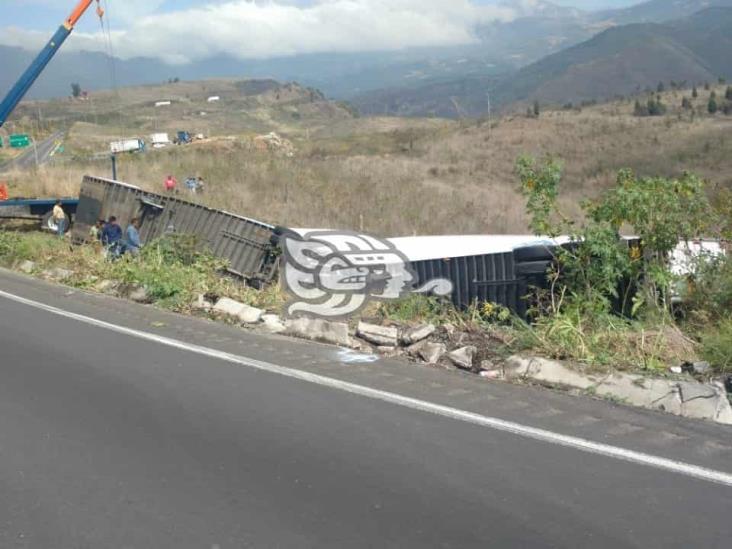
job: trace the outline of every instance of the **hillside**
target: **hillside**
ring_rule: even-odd
[[[678,175],[688,169],[709,180],[712,188],[732,188],[732,157],[730,153],[732,116],[706,114],[708,91],[701,88],[691,110],[681,108],[682,98],[691,96],[690,90],[669,90],[660,95],[669,109],[666,116],[640,118],[633,115],[634,98],[573,110],[544,110],[538,119],[517,115],[496,116],[490,126],[484,122],[388,117],[353,118],[333,103],[321,100],[310,103],[306,89],[291,85],[289,95],[275,87],[257,95],[242,95],[240,81],[212,81],[120,90],[123,103],[137,104],[140,111],[120,120],[116,115],[78,120],[79,110],[86,106],[68,102],[43,102],[28,106],[28,118],[36,108],[73,118],[64,152],[39,171],[6,174],[12,194],[30,196],[74,194],[84,174],[109,175],[108,155],[94,153],[107,150],[109,140],[122,131],[145,135],[156,126],[150,101],[176,92],[182,103],[168,112],[158,111],[158,127],[203,131],[212,138],[184,147],[174,147],[118,157],[119,178],[157,191],[166,175],[172,173],[181,180],[190,175],[201,175],[207,182],[207,193],[199,199],[210,205],[240,212],[263,220],[292,226],[359,228],[383,235],[494,233],[521,233],[527,231],[524,203],[517,186],[513,163],[520,154],[555,155],[565,160],[566,172],[562,194],[564,211],[576,215],[580,203],[612,184],[618,169],[629,167],[644,175]],[[294,156],[282,155],[252,147],[253,135],[274,130],[294,144]],[[192,117],[213,88],[222,93],[221,107],[212,107],[209,132]],[[113,96],[95,96],[106,109],[116,102]],[[247,92],[272,83],[243,84]],[[727,86],[716,86],[714,90],[721,98]],[[302,112],[299,121],[292,117],[292,112]]]
[[[475,30],[475,41],[460,46],[411,48],[386,51],[312,53],[262,59],[241,59],[231,55],[217,54],[186,65],[170,65],[156,58],[148,57],[126,60],[116,59],[114,63],[118,85],[123,86],[158,83],[174,77],[186,80],[199,80],[209,78],[271,78],[298,82],[323,90],[329,97],[348,98],[373,90],[397,88],[412,88],[422,83],[490,75],[514,70],[547,54],[589,38],[599,29],[584,13],[577,10],[559,7],[549,2],[533,0],[529,2],[507,1],[503,4],[517,15],[512,21],[480,23]],[[69,94],[71,82],[79,82],[84,89],[95,90],[107,88],[111,85],[109,61],[102,53],[75,53],[66,46],[58,54],[30,92],[30,98],[62,97]],[[37,52],[14,47],[0,46],[0,90],[8,89]]]
[[[711,7],[732,7],[732,0],[650,0],[623,9],[605,10],[592,14],[592,19],[598,21],[610,21],[617,25],[646,22],[661,23],[690,16],[704,9]]]
[[[709,8],[690,17],[665,24],[632,24],[609,29],[588,41],[548,57],[521,70],[517,74],[498,85],[495,91],[496,100],[503,103],[528,100],[559,103],[610,98],[649,88],[654,90],[658,82],[694,82],[715,81],[719,76],[732,77],[732,59],[727,54],[732,43],[732,8]]]
[[[524,17],[507,24],[496,23],[480,29],[485,43],[511,44],[511,49],[525,60],[542,57],[517,71],[507,71],[502,74],[476,74],[456,79],[417,83],[412,86],[362,93],[351,100],[363,114],[385,113],[414,116],[438,114],[453,117],[463,116],[452,106],[457,101],[467,116],[480,116],[486,112],[488,92],[494,106],[505,106],[515,102],[537,99],[544,102],[580,102],[584,100],[600,100],[656,87],[659,81],[694,82],[715,81],[718,77],[731,75],[732,67],[727,54],[732,23],[730,15],[732,0],[652,0],[627,9],[598,12],[559,12],[550,17]]]

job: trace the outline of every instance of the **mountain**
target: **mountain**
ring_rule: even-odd
[[[547,57],[522,69],[496,87],[494,95],[497,102],[503,103],[528,100],[537,100],[556,103],[609,98],[655,87],[660,82],[678,81],[699,82],[716,79],[721,76],[732,77],[732,56],[727,55],[732,49],[732,8],[709,8],[692,16],[664,24],[631,24],[608,29],[588,41]]]
[[[396,51],[309,54],[258,60],[241,60],[230,56],[220,55],[183,66],[172,66],[156,59],[146,58],[114,61],[117,84],[124,86],[159,82],[175,77],[188,80],[222,77],[271,77],[279,80],[296,81],[322,90],[330,96],[347,99],[375,89],[413,88],[422,84],[482,76],[492,77],[499,72],[509,72],[558,50],[586,39],[597,31],[594,23],[587,21],[587,14],[576,9],[558,6],[545,0],[505,0],[502,5],[518,15],[512,21],[481,24],[475,29],[476,43],[455,47],[433,48],[414,48]],[[111,87],[110,61],[101,53],[70,53],[62,49],[29,93],[29,99],[69,95],[71,82],[79,82],[84,89],[92,90]],[[0,46],[0,93],[10,87],[36,53],[17,48]]]
[[[732,0],[650,0],[622,9],[600,11],[592,15],[592,19],[596,21],[608,21],[618,25],[647,22],[661,23],[690,16],[707,8],[714,7],[732,7]]]

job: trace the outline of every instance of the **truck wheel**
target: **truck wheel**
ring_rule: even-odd
[[[40,226],[41,226],[41,230],[50,232],[57,233],[58,227],[54,220],[52,211],[48,211],[42,218]],[[75,217],[74,215],[67,217],[68,225],[64,231],[68,233],[73,225]]]
[[[540,261],[550,261],[554,259],[554,246],[550,245],[537,245],[533,246],[518,248],[513,251],[514,259],[515,263],[524,263]]]
[[[41,226],[41,230],[57,233],[58,229],[57,225],[53,218],[53,212],[49,211],[42,217]]]

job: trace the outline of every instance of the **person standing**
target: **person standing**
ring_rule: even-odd
[[[123,232],[117,221],[116,216],[110,216],[108,221],[102,230],[101,240],[107,251],[109,258],[114,259],[118,258],[121,254],[122,250],[122,242]]]
[[[187,188],[190,193],[191,194],[195,195],[197,191],[197,181],[195,177],[188,177],[185,183]]]
[[[140,238],[139,234],[140,222],[139,218],[133,218],[127,228],[125,242],[125,251],[133,256],[137,256],[140,252],[141,246]]]
[[[177,180],[171,175],[168,175],[168,176],[165,181],[164,185],[165,191],[172,194],[176,191],[177,184]]]
[[[63,209],[61,200],[57,200],[53,208],[52,215],[53,222],[55,223],[57,230],[57,234],[60,238],[64,237],[67,226],[67,217]]]

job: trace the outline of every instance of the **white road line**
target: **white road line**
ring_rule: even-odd
[[[129,336],[232,363],[284,376],[429,413],[548,443],[658,469],[702,480],[732,487],[732,474],[653,455],[549,431],[416,399],[299,370],[249,358],[117,325],[47,305],[0,290],[0,297],[86,324]]]

